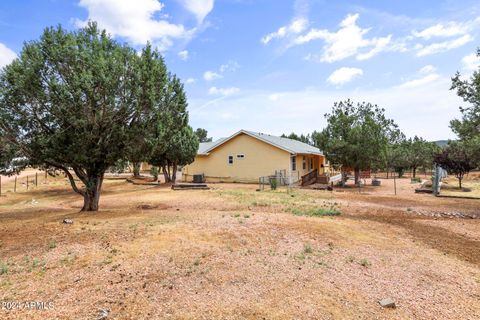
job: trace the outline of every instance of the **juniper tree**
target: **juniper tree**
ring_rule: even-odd
[[[54,167],[65,172],[74,191],[84,197],[83,211],[97,211],[105,171],[118,160],[126,158],[133,145],[141,144],[151,135],[146,130],[160,118],[158,112],[154,107],[155,101],[162,98],[162,94],[152,95],[153,90],[145,90],[145,81],[155,83],[148,73],[141,72],[142,60],[132,48],[114,41],[106,32],[98,29],[96,23],[90,23],[84,28],[71,32],[59,27],[46,28],[39,40],[25,43],[19,57],[3,69],[0,75],[0,136],[8,138],[22,156],[27,157],[31,165]],[[154,60],[159,58],[156,54],[144,52],[144,56]],[[75,174],[84,186],[77,185]]]
[[[163,102],[161,106],[162,120],[159,124],[158,129],[157,142],[148,162],[153,165],[161,167],[165,178],[165,182],[172,182],[171,168],[176,170],[176,166],[171,155],[172,151],[179,148],[174,142],[178,134],[188,126],[188,120],[187,101],[183,85],[180,80],[174,75],[168,75],[167,84]],[[193,135],[197,144],[198,150],[198,139]]]
[[[437,154],[434,158],[434,162],[441,167],[446,170],[449,174],[453,174],[458,179],[459,183],[459,188],[462,189],[462,181],[465,174],[468,174],[468,172],[475,168],[471,155],[466,147],[462,142],[454,141],[450,141],[448,145],[441,153]]]
[[[459,71],[452,79],[452,83],[451,90],[456,90],[458,96],[459,96],[470,105],[468,107],[459,107],[462,114],[461,119],[455,119],[450,122],[450,126],[473,156],[472,160],[477,167],[480,166],[480,68],[475,70],[469,80],[462,79]],[[480,57],[480,48],[477,48],[477,57]]]
[[[355,183],[359,183],[359,176],[360,170],[371,168],[377,160],[385,152],[393,133],[398,129],[394,121],[387,118],[384,113],[385,110],[375,105],[363,102],[356,105],[350,100],[335,103],[331,113],[325,115],[327,122],[327,127],[317,134],[315,139],[329,161],[334,165],[340,165],[344,168],[353,168],[355,175]]]

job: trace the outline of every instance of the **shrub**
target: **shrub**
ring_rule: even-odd
[[[158,167],[154,166],[152,166],[150,170],[150,174],[151,174],[155,182],[156,181],[158,180],[158,176],[159,172]]]
[[[359,262],[360,264],[360,265],[364,267],[368,267],[372,265],[371,264],[367,259],[363,259]]]
[[[318,208],[302,210],[300,209],[294,208],[292,211],[293,214],[299,216],[337,216],[341,214],[341,212],[335,209],[329,208]]]
[[[9,269],[8,266],[8,264],[1,261],[0,262],[0,275],[5,274],[7,274]]]
[[[313,250],[310,244],[309,245],[308,243],[304,245],[304,253],[312,253],[313,251]]]
[[[277,188],[278,183],[276,178],[271,178],[270,180],[270,184],[271,190],[276,190]]]

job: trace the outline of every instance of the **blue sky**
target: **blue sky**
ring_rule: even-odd
[[[24,41],[38,39],[44,27],[60,24],[69,29],[79,28],[89,20],[94,20],[116,38],[137,48],[149,41],[162,50],[170,70],[180,76],[184,82],[189,99],[190,121],[192,126],[206,128],[213,137],[227,136],[240,129],[276,134],[293,132],[306,133],[325,127],[324,114],[330,111],[334,101],[348,99],[372,102],[384,107],[388,116],[394,119],[408,136],[419,135],[431,140],[455,138],[448,126],[449,120],[459,116],[458,106],[465,104],[450,90],[450,79],[458,69],[466,79],[480,64],[474,53],[480,42],[480,3],[476,1],[412,1],[230,0],[74,0],[16,1],[5,0],[0,3],[0,66],[7,64],[20,52]]]

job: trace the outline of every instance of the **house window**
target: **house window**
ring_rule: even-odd
[[[245,155],[243,154],[237,154],[237,159],[244,159],[245,157]]]
[[[310,170],[314,169],[313,168],[313,160],[314,159],[310,158]]]
[[[228,164],[231,165],[233,164],[233,156],[231,155],[229,156],[228,157]]]
[[[296,156],[291,156],[291,169],[292,171],[296,171]]]
[[[306,156],[303,156],[302,166],[303,170],[306,170]]]

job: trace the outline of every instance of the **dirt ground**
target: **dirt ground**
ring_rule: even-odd
[[[192,190],[172,191],[168,186],[134,185],[118,179],[106,181],[101,199],[101,210],[96,213],[79,213],[82,199],[72,192],[66,180],[49,178],[28,191],[10,192],[12,180],[4,181],[0,210],[0,319],[99,319],[103,313],[108,315],[106,319],[480,319],[480,201],[471,199],[436,198],[431,195],[413,193],[418,184],[411,184],[409,179],[396,179],[397,195],[394,194],[393,180],[382,180],[382,187],[347,188],[330,191],[299,189],[256,192],[257,185],[227,184],[211,184],[211,190]],[[292,213],[306,211],[320,207],[337,209],[342,215],[330,217],[299,216]],[[377,301],[384,298],[393,298],[397,307],[393,309],[382,308]],[[16,302],[37,302],[34,308],[12,304]],[[72,219],[74,224],[62,224],[64,218]]]

